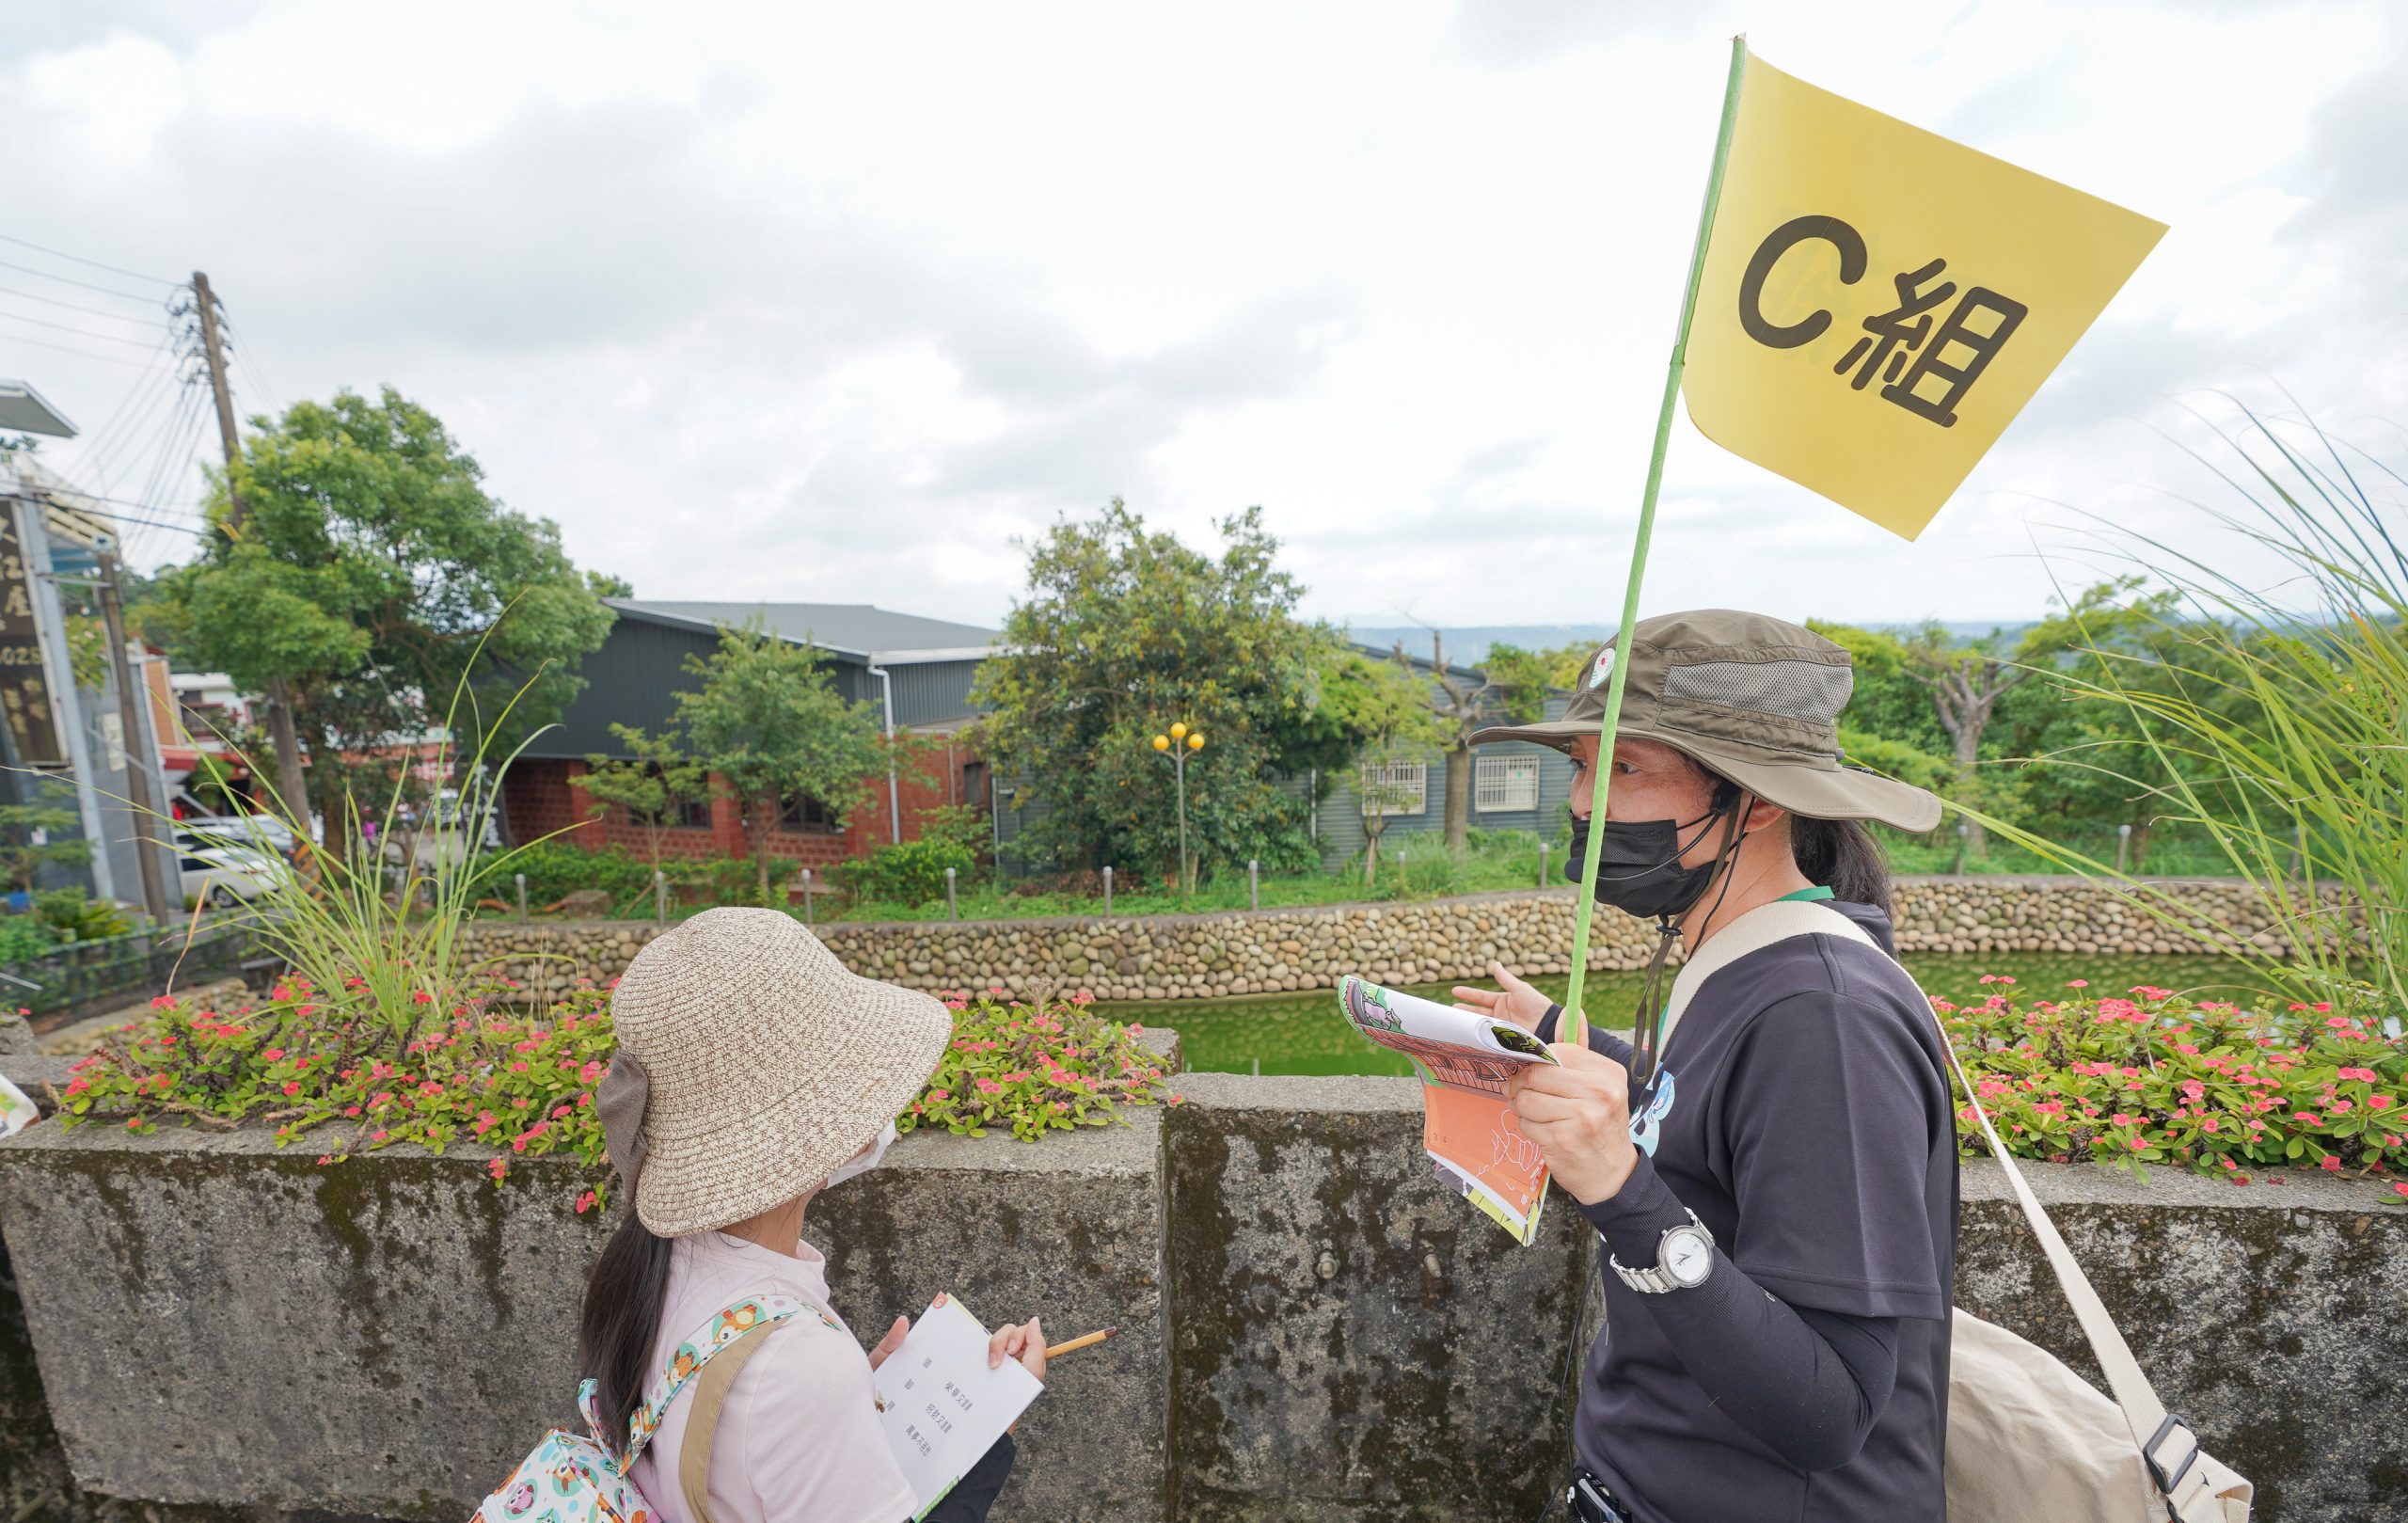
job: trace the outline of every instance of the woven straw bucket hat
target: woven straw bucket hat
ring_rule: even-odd
[[[619,1053],[599,1101],[613,1159],[626,1174],[634,1164],[636,1212],[648,1231],[667,1237],[720,1229],[774,1208],[812,1189],[871,1141],[918,1093],[952,1038],[952,1014],[933,996],[852,975],[805,927],[777,910],[731,908],[706,910],[657,937],[634,959],[612,994],[612,1015]]]
[[[1683,753],[1714,773],[1798,816],[1824,819],[1874,819],[1917,833],[1937,827],[1944,810],[1941,800],[1927,790],[1845,764],[1835,723],[1853,689],[1852,662],[1847,648],[1797,625],[1748,611],[1707,610],[1660,615],[1638,622],[1633,629],[1618,737],[1656,740]],[[1569,752],[1578,738],[1600,734],[1608,681],[1621,652],[1609,643],[1585,665],[1563,716],[1533,724],[1484,728],[1469,737],[1474,745],[1518,739]]]

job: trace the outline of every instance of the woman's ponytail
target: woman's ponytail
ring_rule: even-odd
[[[607,1243],[589,1278],[578,1324],[578,1358],[581,1372],[598,1382],[598,1406],[605,1427],[603,1436],[616,1450],[624,1445],[631,1419],[642,1401],[666,1297],[673,1240],[653,1235],[636,1215],[631,1188],[627,1190],[621,1221]]]
[[[1890,872],[1878,844],[1862,821],[1820,819],[1791,816],[1792,852],[1799,871],[1812,882],[1830,887],[1836,899],[1873,906],[1894,920]]]

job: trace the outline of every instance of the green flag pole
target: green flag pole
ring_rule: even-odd
[[[1711,237],[1738,106],[1747,51],[1743,35],[1735,37],[1718,136],[1663,392],[1630,564],[1617,645],[1618,656],[1610,672],[1593,779],[1591,819],[1600,828],[1606,819],[1612,754],[1626,683],[1628,660],[1670,433],[1685,370],[1686,351],[1703,263]],[[1587,1022],[1581,1004],[1604,830],[1591,829],[1581,867],[1569,980],[1560,1040],[1585,1044]]]

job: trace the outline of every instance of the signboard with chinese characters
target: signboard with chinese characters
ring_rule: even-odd
[[[2163,225],[1803,83],[1751,57],[1746,61],[1735,123],[1688,339],[1685,395],[1693,421],[1715,441],[1909,538],[1917,536],[2166,230]]]
[[[20,765],[49,768],[69,766],[63,737],[52,699],[34,600],[35,590],[21,537],[21,516],[17,503],[0,499],[0,706]]]

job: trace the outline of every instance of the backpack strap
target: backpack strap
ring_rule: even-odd
[[[747,1335],[726,1352],[725,1357],[711,1361],[701,1376],[680,1449],[678,1480],[689,1523],[716,1523],[708,1505],[707,1483],[716,1430],[729,1391],[747,1362],[766,1344],[766,1338]]]
[[[600,1418],[597,1383],[590,1378],[580,1384],[578,1402],[596,1442],[612,1456],[615,1474],[626,1475],[655,1434],[669,1405],[721,1355],[809,1309],[817,1312],[820,1322],[832,1328],[838,1326],[827,1313],[796,1297],[756,1293],[721,1309],[676,1347],[670,1360],[630,1420],[625,1447],[614,1446]]]
[[[1925,996],[1947,1062],[2088,1341],[2138,1449],[2178,1523],[2215,1523],[2224,1516],[2210,1472],[2221,1468],[2203,1452],[2186,1420],[2166,1411],[2099,1297],[2029,1185],[1980,1102],[1939,1013]],[[1712,937],[1703,951],[1710,954],[1727,938],[1748,927],[1750,944],[1734,951],[1726,962],[1753,949],[1798,935],[1818,934],[1857,942],[1906,972],[1856,923],[1820,902],[1786,900],[1760,906]]]

